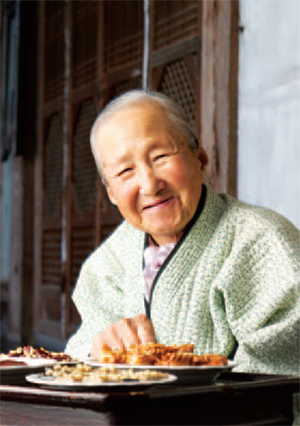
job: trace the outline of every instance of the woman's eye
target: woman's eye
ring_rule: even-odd
[[[124,169],[120,171],[119,171],[117,175],[120,176],[126,175],[127,174],[133,170],[132,168],[126,168]]]
[[[159,154],[161,155],[157,155],[154,159],[154,161],[160,160],[161,159],[167,156],[167,154]]]

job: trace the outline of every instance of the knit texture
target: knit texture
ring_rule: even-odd
[[[299,374],[299,354],[300,342],[299,335],[300,297],[299,293],[300,271],[300,232],[287,220],[273,211],[240,202],[226,195],[219,195],[208,189],[204,208],[200,216],[182,242],[177,246],[162,266],[151,297],[151,317],[155,330],[157,341],[166,344],[193,343],[198,354],[216,352],[234,359],[240,371],[288,374]],[[123,222],[114,232],[84,263],[72,298],[82,318],[81,326],[68,342],[66,352],[77,357],[88,356],[94,336],[122,318],[135,316],[145,312],[144,300],[140,290],[145,234]]]

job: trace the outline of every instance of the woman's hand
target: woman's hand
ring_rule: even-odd
[[[103,332],[95,337],[93,343],[90,356],[93,358],[99,357],[103,345],[106,345],[110,348],[114,348],[124,350],[131,344],[151,343],[155,343],[155,333],[151,322],[144,313],[132,318],[123,319],[116,323],[110,326]]]

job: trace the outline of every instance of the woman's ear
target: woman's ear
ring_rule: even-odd
[[[209,162],[209,158],[207,153],[203,147],[201,145],[199,148],[198,154],[198,158],[201,164],[203,172],[204,171],[205,171],[207,167]]]
[[[113,197],[113,192],[110,187],[105,176],[102,173],[102,177],[103,176],[101,180],[103,185],[105,188],[108,196],[112,204],[116,205],[116,200],[114,196]]]
[[[108,185],[103,182],[103,179],[102,181],[104,185],[108,196],[112,204],[117,205],[117,203],[115,197],[114,198],[113,193],[111,189]]]

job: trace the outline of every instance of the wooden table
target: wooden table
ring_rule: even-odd
[[[54,426],[135,425],[268,425],[291,425],[293,420],[293,408],[292,397],[293,393],[299,392],[299,378],[290,376],[282,376],[235,373],[223,373],[216,382],[208,385],[198,386],[161,385],[136,392],[112,392],[108,393],[88,392],[73,392],[48,390],[28,385],[0,385],[1,409],[1,426],[17,426],[21,425],[40,426]]]

